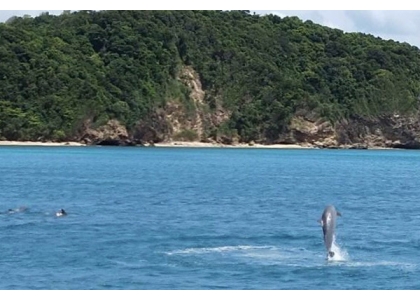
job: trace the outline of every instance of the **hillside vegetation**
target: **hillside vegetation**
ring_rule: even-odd
[[[417,114],[420,91],[420,50],[408,44],[385,40],[361,33],[347,33],[291,17],[282,18],[273,15],[261,16],[243,11],[81,11],[73,13],[65,12],[59,16],[44,14],[35,18],[13,18],[0,25],[0,139],[15,140],[81,140],[88,130],[96,130],[113,119],[127,129],[127,139],[157,142],[178,137],[194,140],[224,137],[244,142],[257,141],[268,143],[281,141],[281,136],[290,131],[295,116],[335,124],[344,120],[373,120],[395,115],[412,116]]]

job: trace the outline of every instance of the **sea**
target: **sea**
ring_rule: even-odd
[[[420,290],[420,151],[400,150],[256,149],[218,148],[104,147],[38,147],[2,146],[0,152],[0,290],[347,290]],[[342,216],[337,218],[334,259],[327,259],[322,230],[318,222],[326,205],[334,205]],[[63,208],[68,215],[57,217],[55,213]]]

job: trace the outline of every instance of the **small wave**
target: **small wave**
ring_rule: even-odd
[[[285,266],[298,268],[303,272],[309,268],[315,268],[317,269],[326,267],[355,268],[385,267],[396,268],[410,272],[418,268],[416,264],[404,262],[386,261],[370,261],[352,260],[349,255],[346,249],[340,246],[334,242],[332,249],[335,253],[334,257],[327,260],[327,264],[325,264],[325,252],[307,249],[302,247],[274,246],[272,245],[244,245],[230,246],[208,247],[201,247],[189,248],[167,252],[165,254],[171,256],[184,256],[182,257],[213,255],[229,255],[229,259],[232,259],[241,263],[253,264]]]
[[[414,270],[417,266],[416,264],[400,262],[390,261],[382,261],[370,262],[356,261],[354,262],[349,262],[345,264],[345,266],[350,267],[375,267],[382,266],[395,267],[399,267],[405,269],[409,269]]]
[[[147,262],[143,260],[139,260],[141,261],[130,263],[132,262],[129,262],[121,261],[117,260],[112,261],[112,262],[118,265],[120,265],[126,268],[133,269],[138,269],[144,267],[147,263]]]
[[[276,234],[269,237],[278,240],[289,240],[287,241],[294,240],[311,240],[313,239],[313,235],[307,234],[298,233],[292,234],[294,233],[289,233],[283,232],[285,233]]]
[[[11,230],[12,229],[23,228],[30,227],[30,228],[36,225],[39,225],[40,223],[40,221],[28,220],[27,222],[26,220],[18,223],[6,224],[2,226],[3,228]]]
[[[234,252],[251,250],[266,249],[272,249],[275,247],[271,246],[254,246],[240,245],[238,246],[226,246],[214,247],[208,248],[210,247],[198,248],[189,248],[181,250],[177,250],[169,252],[166,252],[167,255],[172,255],[193,254],[218,253],[227,252]]]
[[[250,262],[267,265],[277,265],[298,266],[311,265],[315,263],[319,260],[320,255],[315,252],[308,250],[304,248],[288,247],[283,247],[279,248],[275,247],[270,248],[272,249],[262,249],[250,251],[240,254],[244,257],[250,259]]]
[[[195,255],[206,255],[217,254],[230,255],[231,258],[239,260],[239,261],[253,264],[274,265],[301,266],[314,265],[320,265],[322,254],[299,247],[280,247],[268,245],[260,246],[240,245],[238,246],[229,246],[197,248],[190,248],[168,252],[165,253],[168,255],[181,255],[186,256]]]

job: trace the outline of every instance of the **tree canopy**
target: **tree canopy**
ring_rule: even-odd
[[[417,111],[420,92],[420,53],[417,47],[360,33],[346,33],[294,17],[281,18],[275,15],[258,16],[247,11],[81,11],[57,16],[45,14],[38,17],[14,17],[0,25],[0,138],[12,140],[26,140],[47,139],[62,140],[78,138],[86,120],[90,120],[98,126],[110,119],[117,119],[131,131],[139,120],[148,120],[157,109],[164,107],[169,98],[188,99],[189,90],[177,77],[182,66],[190,66],[199,74],[206,96],[204,100],[211,110],[219,106],[231,112],[229,120],[222,124],[223,130],[236,131],[242,140],[273,139],[286,129],[292,116],[299,110],[311,111],[333,122],[341,118],[374,117],[389,114],[409,114]]]

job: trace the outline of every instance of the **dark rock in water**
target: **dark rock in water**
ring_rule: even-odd
[[[405,143],[394,143],[392,146],[393,148],[398,149],[409,149],[413,150],[416,149],[420,149],[420,143],[417,141],[409,141]]]
[[[136,146],[137,144],[133,141],[128,139],[126,140],[124,145],[127,146]]]
[[[356,144],[351,146],[347,149],[352,149],[361,150],[368,149],[368,147],[369,146],[360,144]]]
[[[98,142],[97,145],[104,146],[135,146],[136,144],[130,140],[128,139],[121,140],[119,139],[107,139]]]
[[[119,140],[112,139],[109,139],[100,141],[99,142],[95,144],[102,146],[119,146],[121,145],[121,141]]]

